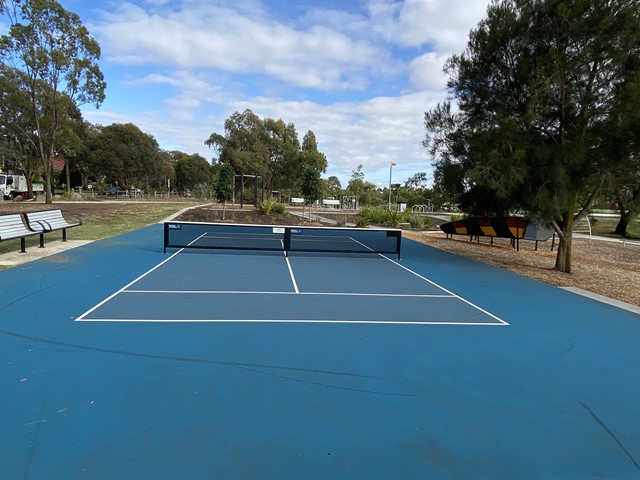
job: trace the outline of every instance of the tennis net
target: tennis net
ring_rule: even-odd
[[[374,253],[379,254],[395,254],[400,259],[401,241],[401,230],[393,229],[365,229],[333,227],[286,226],[189,222],[164,222],[164,253],[170,248],[231,249],[240,250],[283,251],[286,255],[290,252]]]

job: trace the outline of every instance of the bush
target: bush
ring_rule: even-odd
[[[405,214],[403,212],[399,212],[395,210],[391,210],[393,211],[389,211],[388,221],[389,222],[384,225],[388,225],[394,228],[398,228],[405,218]]]
[[[385,225],[390,223],[390,216],[391,212],[387,209],[382,207],[364,207],[360,209],[359,215],[363,217],[371,224]]]
[[[284,205],[274,200],[265,200],[258,205],[258,209],[261,213],[266,215],[277,214],[283,214],[287,213],[286,208]]]
[[[369,225],[367,218],[361,215],[358,215],[356,219],[355,224],[356,228],[367,228]]]
[[[347,222],[346,217],[340,217],[336,219],[336,226],[341,227],[345,227]]]
[[[411,215],[409,221],[411,228],[419,230],[423,228],[424,224],[424,218],[418,215]]]

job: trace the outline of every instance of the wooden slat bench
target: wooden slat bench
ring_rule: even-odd
[[[21,242],[21,253],[26,253],[26,238],[30,236],[37,235],[38,233],[28,228],[24,221],[23,215],[20,213],[10,213],[8,214],[0,214],[0,241],[2,241],[19,238]]]
[[[68,222],[64,217],[60,209],[48,209],[50,210],[27,211],[23,212],[28,228],[36,233],[40,234],[40,247],[44,247],[44,234],[62,229],[62,241],[66,243],[67,239],[66,232],[67,228],[71,228],[82,224],[82,220],[78,217],[74,216],[76,220],[72,223]]]

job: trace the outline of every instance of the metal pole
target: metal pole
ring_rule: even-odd
[[[392,162],[390,164],[389,183],[389,187],[388,204],[388,210],[391,211],[391,197],[392,173],[392,169],[395,164],[396,163]]]

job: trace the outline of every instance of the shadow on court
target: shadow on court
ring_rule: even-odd
[[[162,225],[155,225],[0,272],[0,430],[2,478],[49,479],[177,478],[290,479],[613,478],[640,478],[640,354],[640,318],[635,314],[403,239],[401,260],[356,256],[253,254],[249,252],[163,253]]]

